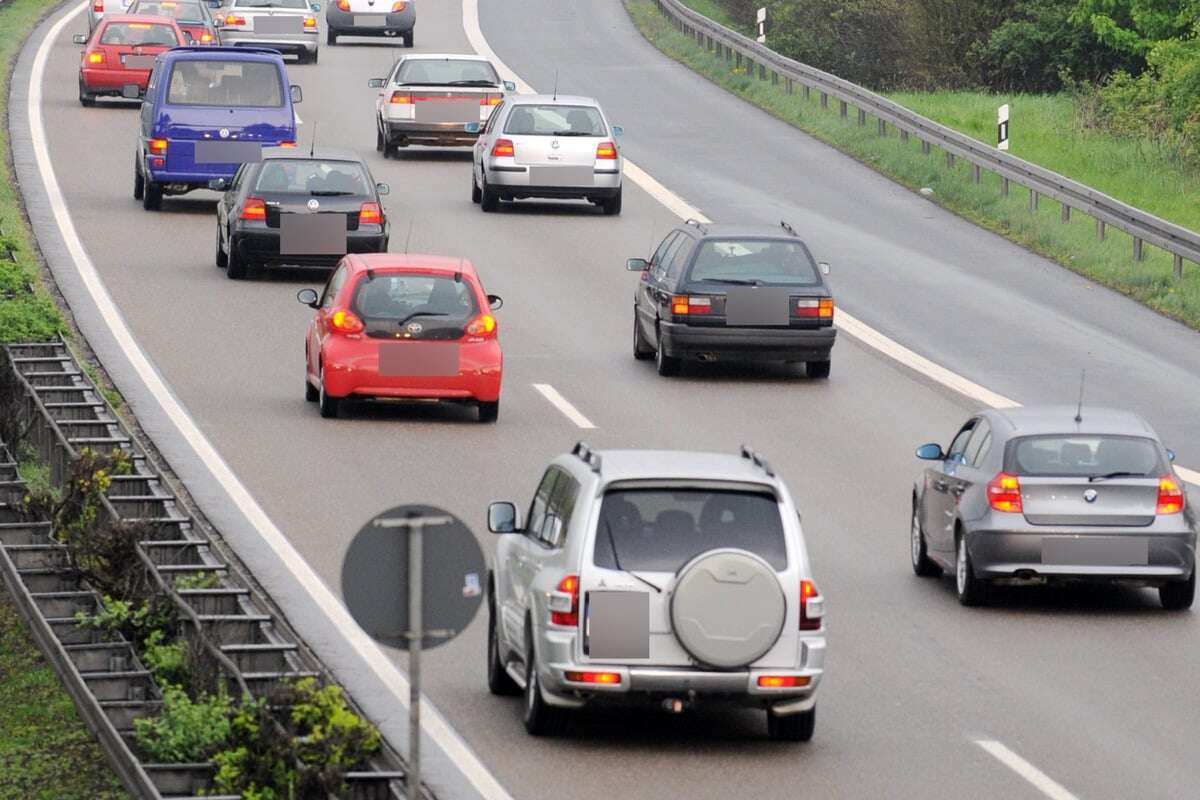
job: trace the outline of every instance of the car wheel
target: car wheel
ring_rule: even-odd
[[[384,152],[385,146],[385,140],[382,128],[377,120],[377,129],[376,152]]]
[[[637,312],[637,308],[635,304],[633,315],[633,355],[635,359],[640,361],[649,359],[655,354],[653,349],[645,340],[638,323]]]
[[[974,572],[966,542],[966,536],[960,533],[957,540],[956,567],[956,590],[960,604],[964,606],[977,606],[982,604],[986,601],[987,583],[975,577]]]
[[[526,638],[525,667],[526,685],[524,691],[524,724],[528,733],[535,736],[551,736],[560,734],[565,729],[566,713],[564,709],[548,705],[543,699],[536,664],[532,635],[527,632]],[[527,630],[532,623],[527,620]]]
[[[327,30],[327,34],[326,39],[327,45],[334,46],[337,42],[337,35],[331,28]]]
[[[1166,583],[1159,588],[1160,602],[1164,609],[1171,610],[1185,610],[1193,606],[1197,578],[1195,565],[1190,578],[1186,581]]]
[[[228,241],[227,260],[227,277],[233,280],[241,280],[247,277],[249,271],[247,263],[241,256],[238,251],[237,242],[230,236]]]
[[[320,394],[318,389],[308,380],[307,371],[306,369],[305,382],[305,400],[308,402],[318,402]]]
[[[824,379],[829,377],[831,368],[831,360],[825,360],[823,361],[810,361],[806,362],[806,372],[808,378],[815,379]]]
[[[135,156],[134,175],[134,179],[133,196],[135,200],[142,200],[144,194],[145,182],[138,163]]]
[[[520,688],[508,673],[500,656],[494,595],[494,584],[489,584],[488,610],[487,677],[489,691],[494,695],[503,696],[514,696],[520,694]]]
[[[492,423],[497,421],[499,412],[499,400],[492,402],[480,402],[478,405],[478,420],[482,423]]]
[[[619,188],[617,194],[612,197],[603,199],[599,204],[604,214],[610,216],[616,216],[621,213],[622,203],[622,193]]]
[[[143,209],[150,211],[156,211],[161,209],[162,199],[162,188],[158,185],[151,181],[145,180],[142,199]]]
[[[679,374],[681,363],[681,359],[666,355],[661,335],[660,335],[657,347],[655,353],[656,366],[658,374],[662,376],[673,376]]]
[[[414,41],[414,30],[410,30],[402,34],[403,46],[407,48],[412,48]]]
[[[218,226],[216,234],[215,253],[215,263],[218,268],[226,268],[228,263],[226,254],[222,248],[220,229]]]
[[[314,49],[309,60],[311,64],[317,64],[319,60],[319,50]]]
[[[768,734],[771,739],[781,741],[806,742],[812,739],[815,728],[816,706],[807,711],[785,715],[777,715],[771,710],[767,711]]]
[[[82,80],[79,80],[79,100],[82,106],[87,107],[95,106],[96,102],[94,94],[87,92]]]
[[[480,207],[485,212],[495,212],[499,206],[499,195],[489,188],[485,173],[481,189]]]
[[[938,565],[928,558],[927,547],[920,521],[919,508],[914,498],[910,530],[910,540],[911,562],[915,575],[922,577],[931,577],[941,575],[943,571]]]
[[[471,199],[474,204],[481,204],[482,194],[480,188],[475,176],[474,167],[472,167],[471,178]]]
[[[322,367],[319,378],[318,401],[320,415],[324,418],[337,418],[339,413],[341,402],[341,398],[330,397],[326,392],[323,369]]]

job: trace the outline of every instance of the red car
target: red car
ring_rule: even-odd
[[[74,37],[75,43],[86,45],[81,57],[79,80],[79,98],[82,105],[93,106],[98,95],[132,96],[125,87],[136,87],[138,97],[144,95],[156,55],[174,47],[184,45],[188,38],[175,21],[163,17],[139,15],[106,15],[97,25],[89,38],[82,34]]]
[[[322,417],[336,417],[343,400],[350,398],[432,399],[477,405],[480,422],[495,422],[498,416],[503,361],[496,320],[490,312],[503,305],[500,297],[485,294],[472,264],[467,260],[432,256],[379,253],[346,255],[339,263],[320,296],[312,288],[299,291],[299,301],[317,310],[306,337],[306,401],[318,402]]]

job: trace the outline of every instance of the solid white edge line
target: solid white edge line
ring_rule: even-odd
[[[978,739],[975,743],[995,758],[1008,767],[1052,800],[1078,800],[1077,796],[1052,779],[1036,767],[999,741]]]
[[[577,426],[582,429],[594,429],[595,425],[550,384],[536,383],[532,386],[541,394],[566,417]]]
[[[113,335],[145,386],[164,410],[175,427],[275,553],[281,563],[309,590],[310,596],[400,702],[407,710],[409,686],[406,676],[361,629],[334,594],[265,513],[168,388],[138,344],[103,283],[72,222],[48,152],[42,109],[42,84],[48,53],[64,27],[87,6],[85,2],[53,25],[37,51],[31,71],[28,104],[32,143],[37,163],[54,217],[72,258],[92,298]],[[513,800],[431,702],[422,699],[422,730],[437,743],[481,794],[489,800]]]
[[[836,326],[867,346],[955,392],[992,408],[1009,408],[1020,407],[1020,403],[995,392],[927,359],[838,308]],[[626,158],[624,162],[624,174],[652,197],[681,219],[693,219],[702,223],[711,222],[697,209]],[[499,72],[515,82],[521,92],[532,93],[536,91],[500,59],[483,36],[478,15],[478,0],[463,0],[463,26],[470,44],[477,53],[489,59]],[[1200,472],[1175,465],[1175,471],[1186,482],[1200,486]]]

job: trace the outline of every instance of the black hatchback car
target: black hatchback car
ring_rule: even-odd
[[[815,262],[805,243],[783,222],[780,227],[704,224],[690,220],[669,233],[649,259],[629,258],[626,268],[643,274],[634,299],[633,353],[638,360],[655,358],[660,375],[676,374],[684,360],[805,362],[808,377],[825,379],[830,374],[831,352],[837,334],[833,326],[834,300],[825,279],[829,266]]]
[[[217,206],[216,265],[225,268],[230,279],[243,279],[254,267],[267,266],[333,268],[346,253],[370,253],[387,251],[390,228],[379,197],[389,193],[388,185],[375,182],[364,160],[353,152],[318,148],[310,154],[279,148],[263,152],[261,161],[243,164],[230,182],[220,178],[210,182],[209,188],[225,192]]]

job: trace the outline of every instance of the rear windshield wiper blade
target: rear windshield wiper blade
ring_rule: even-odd
[[[315,190],[308,193],[312,196],[350,196],[356,194],[356,193],[352,191],[330,190]]]
[[[754,279],[726,278],[700,278],[696,282],[707,282],[729,284],[736,285],[755,286],[760,285],[762,281]]]
[[[1088,482],[1094,482],[1121,477],[1149,477],[1146,473],[1125,471],[1116,471],[1105,474],[1089,475]]]
[[[482,86],[498,88],[498,84],[496,82],[483,79],[473,79],[469,80],[458,80],[450,81],[445,85],[462,86]]]
[[[551,135],[562,137],[594,137],[599,135],[591,132],[577,131],[554,131]]]
[[[613,556],[614,564],[618,570],[627,574],[653,589],[661,595],[662,589],[652,582],[642,577],[631,571],[625,569],[621,566],[615,542],[610,523],[605,519],[604,523],[606,528],[607,536]]]
[[[411,320],[417,317],[441,317],[450,316],[446,313],[442,312],[415,312],[407,316],[397,322],[397,326],[402,325]]]

